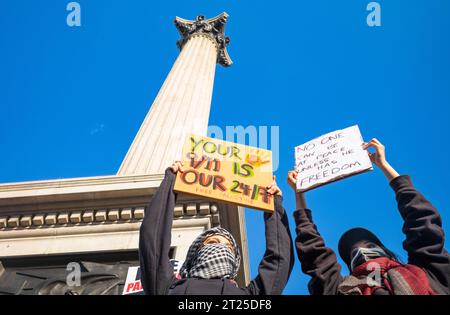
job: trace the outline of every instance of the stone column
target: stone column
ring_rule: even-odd
[[[138,132],[119,170],[117,175],[154,174],[163,173],[173,160],[180,158],[182,147],[188,134],[206,135],[207,131],[216,65],[218,63],[226,67],[232,65],[226,49],[230,39],[224,35],[227,16],[226,12],[222,14],[214,18],[206,20],[203,16],[198,16],[195,21],[191,21],[179,18],[175,18],[175,24],[182,38],[176,43],[181,52],[167,77]]]

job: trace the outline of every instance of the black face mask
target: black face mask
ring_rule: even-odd
[[[388,257],[388,255],[382,248],[378,247],[369,248],[359,247],[351,260],[350,266],[352,271],[358,266],[370,260],[381,257]]]

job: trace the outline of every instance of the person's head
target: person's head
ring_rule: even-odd
[[[358,266],[372,259],[383,257],[386,257],[398,261],[398,260],[394,253],[387,249],[379,239],[373,233],[366,229],[362,228],[353,228],[344,233],[340,238],[338,247],[339,249],[339,253],[351,272]]]
[[[233,246],[232,242],[227,236],[219,234],[214,234],[209,236],[202,242],[203,246],[213,244],[225,244],[230,250],[230,251],[234,253],[235,250]]]
[[[180,271],[181,278],[187,278],[192,277],[209,279],[216,278],[229,278],[234,279],[237,275],[240,263],[241,257],[239,248],[233,236],[225,229],[217,227],[207,230],[197,237],[191,245],[189,249],[184,263]]]

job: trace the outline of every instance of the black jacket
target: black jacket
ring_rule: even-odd
[[[140,229],[139,250],[141,273],[141,281],[146,294],[156,295],[175,294],[200,295],[204,294],[211,295],[244,295],[281,294],[287,282],[294,263],[294,251],[286,213],[282,206],[282,197],[275,196],[275,210],[272,214],[264,213],[266,233],[266,250],[263,258],[259,266],[259,274],[247,287],[241,288],[228,279],[186,279],[178,280],[174,277],[172,264],[169,259],[169,253],[171,241],[171,232],[176,195],[173,189],[176,176],[168,168],[165,173],[165,177],[160,186],[158,191],[145,211],[145,216]]]
[[[438,212],[424,196],[415,189],[409,176],[400,176],[391,181],[390,185],[395,192],[399,211],[404,221],[403,232],[406,236],[403,246],[408,254],[408,263],[422,268],[426,272],[432,289],[439,294],[449,294],[450,260],[449,254],[444,248],[444,232],[442,228],[442,220]],[[308,287],[311,294],[335,295],[338,291],[338,287],[343,280],[341,269],[334,252],[326,246],[314,223],[309,209],[298,209],[294,214],[296,225],[296,248],[303,272],[312,277]]]

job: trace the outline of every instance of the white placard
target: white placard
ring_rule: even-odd
[[[122,295],[126,295],[139,293],[144,291],[141,283],[140,277],[139,266],[133,266],[128,268],[128,271]]]
[[[130,266],[128,269],[127,276],[123,290],[122,295],[136,295],[142,293],[143,295],[143,289],[141,281],[141,275],[139,266]],[[174,269],[173,270],[175,278],[180,279],[180,270],[184,262],[173,259],[169,259]]]
[[[373,170],[372,164],[368,155],[367,151],[362,148],[364,142],[359,129],[357,125],[348,128],[331,132],[308,142],[295,148],[296,169],[299,171],[297,179],[297,191],[303,192],[329,183],[367,171]]]

